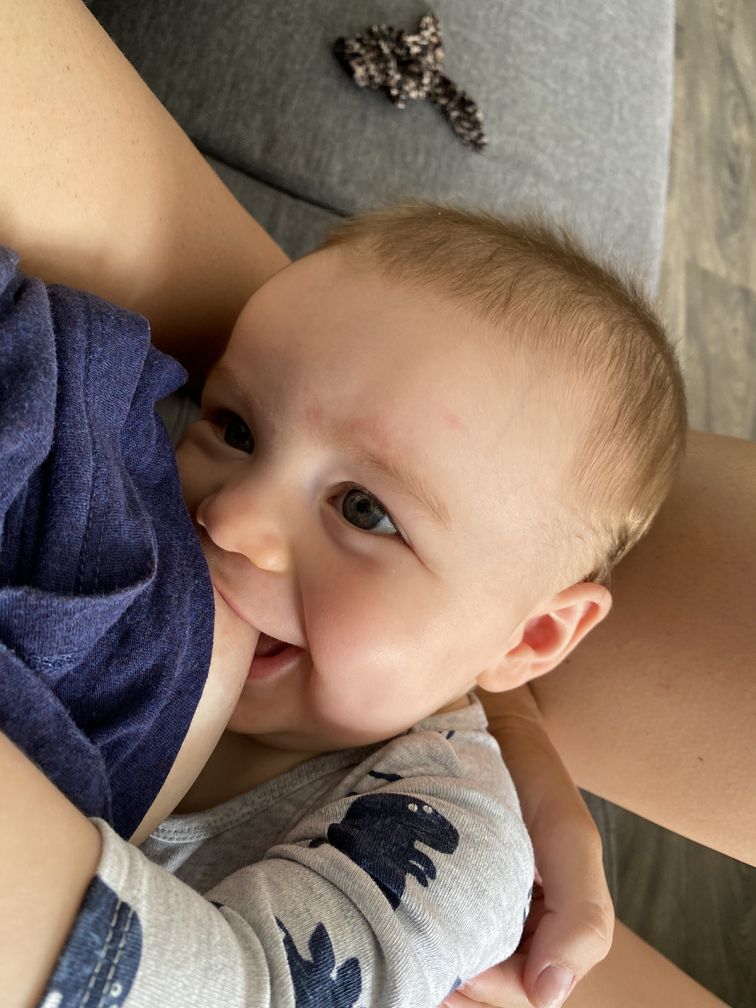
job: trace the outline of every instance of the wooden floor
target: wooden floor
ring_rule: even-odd
[[[660,309],[679,341],[693,427],[756,441],[756,0],[678,0],[673,138]],[[619,918],[733,1008],[756,1008],[756,870],[679,837],[615,807],[588,798],[594,815],[605,822],[607,868]]]
[[[756,440],[756,3],[752,0],[677,0],[676,76],[671,164],[660,304],[665,318],[681,339],[682,359],[690,401],[691,425],[718,433]]]

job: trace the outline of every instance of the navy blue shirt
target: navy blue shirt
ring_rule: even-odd
[[[181,496],[175,459],[165,428],[155,412],[155,403],[185,382],[186,374],[177,362],[151,347],[147,320],[89,294],[20,275],[16,253],[0,245],[0,727],[86,815],[102,817],[124,836],[130,836],[159,791],[188,729],[205,681],[211,655],[214,607],[208,569]]]

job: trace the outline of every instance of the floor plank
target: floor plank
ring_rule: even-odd
[[[756,293],[748,288],[738,285],[703,268],[690,260],[685,267],[686,313],[687,321],[682,350],[682,363],[689,403],[689,421],[695,428],[756,440]]]

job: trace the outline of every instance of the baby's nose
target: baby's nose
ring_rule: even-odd
[[[224,551],[241,554],[259,569],[281,574],[288,569],[290,561],[290,548],[279,519],[281,515],[272,508],[261,506],[259,500],[254,507],[249,495],[240,488],[224,488],[204,499],[196,511],[197,522],[203,527],[216,546]]]

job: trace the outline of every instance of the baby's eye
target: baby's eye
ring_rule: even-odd
[[[396,536],[400,535],[387,511],[376,497],[364,489],[358,487],[354,487],[343,492],[333,499],[336,506],[346,521],[359,529],[387,536]]]
[[[251,454],[254,450],[254,438],[247,424],[237,415],[230,411],[220,411],[209,418],[222,432],[224,441],[232,448]]]

